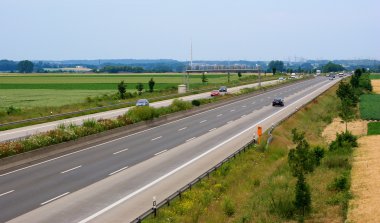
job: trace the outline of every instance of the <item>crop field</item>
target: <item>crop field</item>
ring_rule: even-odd
[[[371,135],[380,135],[380,122],[371,122],[369,123],[368,124],[368,133],[366,134]]]
[[[371,120],[380,120],[380,95],[376,94],[369,94],[367,95],[362,95],[360,98],[360,114],[362,119]]]
[[[376,74],[372,74],[370,75],[370,79],[380,79],[380,74],[378,73]]]
[[[112,94],[117,93],[117,84],[123,81],[126,83],[127,91],[133,92],[136,91],[136,83],[143,83],[144,89],[148,89],[148,82],[152,77],[155,82],[155,90],[173,89],[184,82],[184,75],[179,73],[175,74],[147,74],[143,73],[141,74],[32,74],[28,75],[20,74],[0,74],[0,109],[7,108],[11,106],[22,108],[26,108],[44,106],[60,106],[75,103],[83,103],[87,97],[95,97],[107,94]],[[208,81],[206,85],[213,86],[218,86],[227,82],[227,74],[206,74]],[[204,85],[201,79],[201,74],[190,74],[189,79],[192,88],[196,88]],[[234,82],[238,81],[238,74],[230,74],[230,81]],[[247,77],[247,73],[242,75]]]

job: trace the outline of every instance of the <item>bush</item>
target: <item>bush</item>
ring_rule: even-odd
[[[11,106],[6,109],[6,113],[9,115],[15,114],[20,112],[22,110],[19,108],[17,108],[13,106]]]
[[[323,161],[323,163],[326,167],[331,168],[342,168],[347,169],[351,168],[351,165],[347,157],[343,155],[334,154],[330,154],[330,155],[326,157]]]
[[[344,191],[348,189],[349,189],[349,183],[348,178],[344,173],[342,176],[336,177],[332,183],[328,185],[328,189],[330,190],[339,191]]]
[[[229,217],[233,216],[235,213],[235,209],[234,205],[231,200],[227,197],[226,197],[223,202],[223,210],[226,216],[227,215]]]
[[[174,112],[178,111],[187,110],[191,108],[192,108],[192,106],[190,102],[182,101],[184,100],[174,99],[171,105],[170,106],[171,110]]]
[[[129,110],[126,114],[127,118],[133,123],[135,123],[141,121],[151,120],[158,116],[158,114],[154,108],[153,107],[145,106],[141,106],[139,107],[135,107]]]
[[[329,150],[332,151],[351,151],[352,149],[353,148],[358,146],[357,141],[357,137],[353,135],[352,134],[351,132],[347,131],[348,132],[337,133],[336,136],[336,140],[332,142],[329,146]]]
[[[319,166],[321,161],[325,154],[325,152],[324,148],[323,148],[319,146],[318,146],[313,149],[313,153],[315,157],[315,162],[316,166]]]
[[[201,104],[199,100],[192,100],[191,104],[194,106],[200,106],[200,104]]]

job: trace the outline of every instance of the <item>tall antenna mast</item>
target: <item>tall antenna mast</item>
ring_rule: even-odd
[[[191,41],[191,50],[190,54],[191,52],[190,59],[190,69],[192,69],[192,55],[193,57],[192,53],[193,55],[192,42],[192,38]]]

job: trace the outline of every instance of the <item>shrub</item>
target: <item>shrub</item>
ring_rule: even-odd
[[[96,125],[96,120],[92,119],[87,119],[89,120],[85,120],[83,123],[83,127],[92,128],[94,128]]]
[[[178,111],[187,110],[191,108],[192,106],[190,102],[183,101],[183,100],[176,99],[175,98],[170,106],[171,110],[174,112]]]
[[[342,175],[335,178],[333,182],[328,185],[328,189],[330,190],[339,191],[343,191],[348,189],[349,188],[349,184],[348,177],[344,174],[342,174]]]
[[[325,152],[324,148],[323,148],[319,146],[318,146],[314,148],[313,151],[315,158],[315,162],[316,166],[319,166],[321,161],[325,154]]]
[[[158,113],[156,111],[153,107],[145,106],[141,106],[139,107],[135,107],[129,110],[126,115],[129,120],[131,120],[132,123],[135,123],[141,121],[151,120],[156,117],[158,117]]]
[[[337,133],[336,136],[337,136],[335,141],[332,142],[329,146],[329,150],[332,151],[338,151],[336,150],[345,151],[351,151],[351,149],[358,146],[357,141],[357,137],[353,135],[352,134],[351,132],[347,131],[348,132]]]
[[[194,106],[200,106],[200,104],[201,104],[199,100],[192,100],[191,104]]]
[[[223,210],[226,216],[227,215],[229,217],[233,216],[235,213],[235,209],[234,205],[231,200],[227,197],[226,197],[223,202]]]
[[[9,115],[15,114],[20,112],[22,110],[19,108],[17,108],[13,106],[11,106],[6,109],[6,113]]]

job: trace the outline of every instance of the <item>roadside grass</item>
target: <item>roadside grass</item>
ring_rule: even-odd
[[[367,120],[380,120],[380,95],[376,94],[365,94],[360,97],[360,102],[359,106],[361,118]]]
[[[368,125],[367,135],[380,135],[380,122],[369,122]]]
[[[306,218],[306,222],[344,222],[349,196],[347,189],[343,191],[337,190],[331,186],[339,177],[350,172],[351,153],[327,152],[327,144],[321,136],[322,131],[338,113],[338,99],[335,95],[337,85],[329,90],[276,127],[273,133],[274,139],[266,151],[256,148],[252,148],[236,158],[225,164],[208,178],[204,178],[191,189],[185,192],[181,198],[177,198],[167,206],[159,209],[157,217],[150,216],[142,222],[286,222],[293,222],[297,220],[293,203],[295,191],[296,178],[292,177],[287,161],[287,154],[290,148],[294,147],[292,140],[291,129],[296,128],[301,131],[305,131],[305,137],[312,146],[320,145],[325,149],[325,157],[320,165],[312,174],[308,175],[307,180],[311,188],[312,198],[312,213]]]

